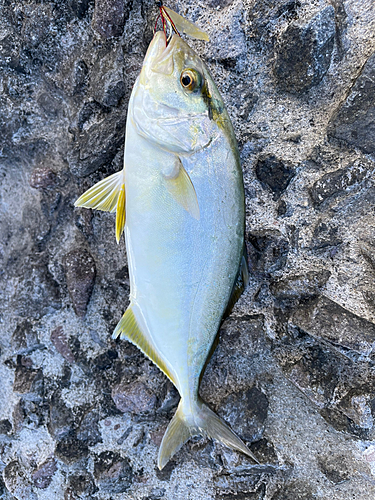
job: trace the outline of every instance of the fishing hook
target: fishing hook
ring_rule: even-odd
[[[179,36],[181,36],[167,11],[165,9],[162,0],[154,2],[159,9],[159,13],[156,20],[154,28],[154,35],[156,30],[159,18],[161,18],[162,22],[163,31],[165,36],[166,42],[166,46],[167,46],[174,32]],[[168,29],[168,36],[167,33],[167,27]]]

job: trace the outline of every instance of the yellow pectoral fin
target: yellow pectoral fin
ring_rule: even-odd
[[[169,8],[164,6],[163,8],[173,22],[178,31],[185,33],[189,37],[202,40],[209,41],[209,37],[207,33],[199,28],[193,23],[189,21]]]
[[[121,236],[124,230],[126,219],[125,200],[126,202],[125,195],[125,186],[126,185],[122,184],[118,198],[116,212],[116,240],[118,244]]]
[[[126,220],[125,199],[126,201],[124,179],[124,172],[120,171],[104,179],[96,184],[82,195],[80,197],[74,204],[77,207],[81,207],[90,208],[113,213],[116,212],[116,239],[118,244],[124,229]]]
[[[189,176],[178,157],[177,157],[175,166],[176,168],[171,176],[165,176],[166,186],[169,192],[176,202],[184,208],[191,216],[197,220],[200,220],[200,212],[196,192],[192,182]]]
[[[137,346],[160,370],[164,372],[167,377],[174,383],[171,375],[166,365],[157,352],[157,351],[151,340],[142,331],[139,325],[132,309],[131,304],[124,314],[122,318],[116,327],[111,337],[114,339],[121,335],[121,339],[125,338]]]
[[[122,170],[104,179],[96,184],[82,195],[79,198],[74,205],[77,207],[91,208],[109,212],[114,212],[116,211],[119,195],[124,181],[123,179],[124,175]]]

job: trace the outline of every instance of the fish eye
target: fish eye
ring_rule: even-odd
[[[180,78],[180,82],[183,88],[188,91],[191,92],[196,91],[194,90],[200,89],[201,85],[202,79],[201,75],[195,70],[191,69],[186,69],[181,73]]]

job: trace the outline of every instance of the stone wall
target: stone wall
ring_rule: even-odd
[[[375,3],[371,0],[222,0],[170,2],[170,6],[208,30],[211,42],[191,42],[211,69],[232,118],[240,149],[246,189],[247,222],[246,236],[251,274],[249,287],[221,328],[221,339],[202,382],[201,395],[242,436],[259,459],[259,466],[215,442],[199,438],[190,441],[161,472],[156,469],[157,448],[178,401],[178,393],[162,374],[131,343],[112,341],[110,335],[128,304],[129,284],[124,242],[116,246],[113,215],[73,208],[74,201],[86,188],[121,168],[128,98],[152,34],[156,10],[152,1],[92,0],[1,0],[0,5],[0,331],[0,498],[24,500],[122,499],[147,500],[369,500],[375,498],[375,387],[374,366],[375,320]]]

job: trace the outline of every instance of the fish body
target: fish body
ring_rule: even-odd
[[[181,399],[178,409],[167,430],[160,447],[158,464],[161,469],[190,436],[205,433],[254,458],[243,442],[201,400],[198,393],[200,377],[229,301],[243,260],[244,240],[244,188],[237,146],[230,120],[216,86],[201,59],[179,36],[174,35],[166,47],[164,32],[157,32],[150,45],[140,74],[134,86],[129,104],[125,141],[124,170],[93,187],[77,201],[77,205],[117,212],[117,237],[124,229],[130,279],[130,304],[112,336],[120,335],[136,344],[170,379],[179,391]]]

